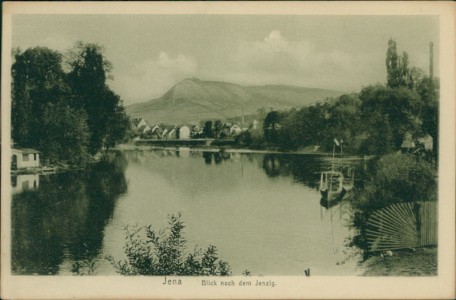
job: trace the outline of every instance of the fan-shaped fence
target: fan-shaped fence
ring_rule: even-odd
[[[370,251],[381,251],[408,248],[413,248],[433,245],[437,245],[438,241],[437,228],[437,202],[429,201],[424,202],[402,203],[393,204],[372,213],[368,220],[368,224],[366,234]]]

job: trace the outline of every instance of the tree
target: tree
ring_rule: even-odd
[[[109,121],[112,126],[112,115],[117,115],[116,112],[121,104],[118,96],[113,93],[106,84],[106,80],[109,76],[111,64],[103,55],[103,48],[96,44],[85,44],[79,41],[69,53],[67,63],[70,68],[68,79],[73,91],[73,98],[72,105],[76,108],[81,108],[85,110],[87,114],[90,135],[89,154],[95,154],[103,147],[106,140],[111,131]],[[109,138],[110,143],[114,140]]]
[[[81,163],[88,158],[88,154],[95,154],[102,146],[109,147],[122,140],[129,126],[128,120],[119,96],[112,92],[105,83],[110,67],[110,63],[104,59],[101,46],[93,44],[84,44],[79,41],[70,53],[67,60],[69,68],[69,74],[65,73],[62,66],[62,56],[59,52],[40,47],[31,48],[22,53],[18,48],[14,52],[14,62],[12,68],[12,137],[19,146],[37,148],[51,161],[65,161],[71,163]]]
[[[223,128],[223,124],[222,124],[221,120],[216,120],[214,124],[214,133],[216,138],[220,138],[220,135]]]
[[[40,138],[38,148],[43,152],[43,156],[47,157],[51,163],[58,162],[65,162],[71,164],[80,164],[86,162],[89,154],[87,150],[89,141],[89,135],[87,123],[87,117],[84,111],[73,109],[63,102],[55,103],[48,103],[44,109],[42,120],[40,126]]]
[[[365,125],[365,131],[372,137],[370,149],[384,149],[379,152],[384,153],[388,149],[390,151],[399,149],[401,145],[406,132],[416,133],[420,125],[419,113],[421,109],[421,103],[419,95],[414,91],[404,87],[394,89],[380,85],[363,88],[359,96],[361,103],[360,109],[362,116],[362,121]],[[391,133],[391,144],[389,148],[384,145],[385,139],[378,135],[379,132],[388,130],[388,139]],[[376,154],[379,151],[375,150]]]
[[[60,53],[43,47],[35,47],[22,52],[18,48],[14,55],[14,62],[12,67],[12,138],[20,145],[26,147],[37,147],[40,139],[40,126],[44,109],[48,103],[56,103],[68,98],[69,92],[69,88],[65,81],[65,75],[61,65],[62,57]]]
[[[120,142],[124,142],[131,127],[129,118],[128,117],[123,106],[117,106],[114,113],[110,116],[107,122],[107,132],[104,144],[107,150],[115,145]]]
[[[272,111],[267,114],[263,124],[263,128],[264,134],[266,141],[274,144],[278,142],[278,138],[279,136],[278,131],[280,127],[281,116],[279,112],[277,111]]]
[[[203,134],[205,138],[213,138],[214,135],[212,125],[212,121],[209,120],[205,122],[203,129]]]
[[[433,80],[428,77],[424,77],[418,82],[417,90],[422,100],[423,106],[421,111],[422,127],[423,132],[430,135],[433,139],[433,149],[436,159],[438,158],[439,122],[439,84],[437,80]]]
[[[407,87],[413,89],[418,73],[416,69],[409,69],[409,63],[408,54],[404,51],[401,57],[398,55],[396,42],[391,38],[388,42],[388,47],[386,55],[387,82],[387,85],[392,88],[396,88],[402,86]]]

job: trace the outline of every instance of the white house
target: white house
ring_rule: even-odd
[[[30,168],[36,168],[40,166],[40,151],[28,148],[24,148],[18,149],[15,148],[11,149],[12,154],[11,163],[11,170]]]
[[[237,124],[233,125],[230,129],[230,134],[233,135],[237,135],[241,133],[242,131],[241,127],[238,125]]]
[[[181,126],[179,129],[179,139],[189,139],[190,137],[190,128],[187,126]]]
[[[143,126],[148,126],[148,124],[146,120],[142,118],[141,118],[138,123],[137,126],[137,128],[141,128]]]
[[[22,175],[12,176],[11,178],[12,194],[17,194],[27,190],[31,190],[36,189],[39,187],[39,174],[20,174]]]
[[[423,145],[424,149],[428,151],[432,151],[433,149],[433,139],[430,135],[426,135],[426,136],[421,137],[417,139],[418,142]]]
[[[167,133],[167,138],[170,139],[176,139],[176,130],[177,129],[173,128]]]

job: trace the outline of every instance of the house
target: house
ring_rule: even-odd
[[[401,145],[401,150],[404,151],[409,151],[415,148],[416,148],[415,142],[413,141],[412,134],[408,132],[406,133],[405,133],[403,141]]]
[[[147,124],[145,125],[140,125],[142,126],[138,127],[138,131],[142,134],[146,134],[148,132],[152,130],[152,128]]]
[[[150,131],[147,131],[147,134],[146,134],[148,138],[157,139],[161,139],[162,137],[163,132],[161,128],[158,124],[152,125]]]
[[[190,128],[187,126],[182,126],[177,130],[179,131],[178,135],[179,139],[189,139],[190,137]]]
[[[39,186],[39,174],[20,174],[22,175],[12,176],[11,179],[12,194],[18,194],[24,191],[29,190],[37,189]]]
[[[257,130],[258,128],[258,122],[255,118],[255,121],[254,119],[251,125],[251,129],[253,130]]]
[[[196,138],[200,137],[203,132],[200,126],[198,125],[193,125],[192,128],[191,132],[191,136],[192,138]]]
[[[417,139],[417,144],[421,145],[424,149],[424,150],[428,151],[432,151],[433,149],[433,139],[430,135],[426,135],[426,136],[421,137]]]
[[[167,134],[167,139],[175,139],[177,138],[177,134],[175,126],[174,128],[170,129],[168,133]]]
[[[241,133],[242,131],[241,127],[239,125],[235,124],[236,125],[231,126],[230,130],[230,134],[234,136],[235,135],[237,135]]]
[[[148,126],[148,124],[146,120],[142,118],[141,118],[136,126],[138,129],[144,126]]]
[[[163,125],[162,139],[176,139],[176,126],[172,125],[165,125],[164,127]]]
[[[433,139],[430,135],[426,135],[413,140],[413,138],[411,133],[407,132],[404,136],[404,139],[401,145],[401,150],[404,152],[410,152],[417,153],[421,150],[428,151],[432,151],[433,149]]]
[[[138,128],[138,124],[140,123],[142,119],[140,118],[133,118],[131,121],[131,125],[136,129]]]
[[[15,148],[11,149],[12,154],[11,161],[11,168],[12,170],[21,169],[32,168],[36,168],[40,166],[40,151],[28,148]]]

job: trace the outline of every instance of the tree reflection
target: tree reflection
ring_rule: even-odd
[[[302,183],[312,188],[318,188],[319,174],[325,166],[324,162],[320,159],[315,159],[317,158],[301,155],[271,154],[266,154],[263,159],[262,167],[265,173],[270,177],[276,177],[281,176],[286,177],[293,176],[294,181]]]
[[[81,270],[80,265],[94,260],[100,252],[103,239],[103,232],[106,225],[112,217],[116,202],[120,195],[127,191],[127,185],[124,173],[127,163],[121,152],[110,152],[101,162],[91,165],[87,170],[62,173],[42,176],[39,189],[35,191],[28,191],[13,196],[11,209],[12,231],[12,274],[27,274],[54,275],[59,273],[59,269],[64,259],[69,259],[73,265],[72,271],[78,274]]]
[[[210,165],[213,162],[218,165],[219,163],[220,165],[223,161],[228,160],[231,158],[231,153],[224,151],[213,152],[203,151],[202,154],[202,156],[206,164]]]

